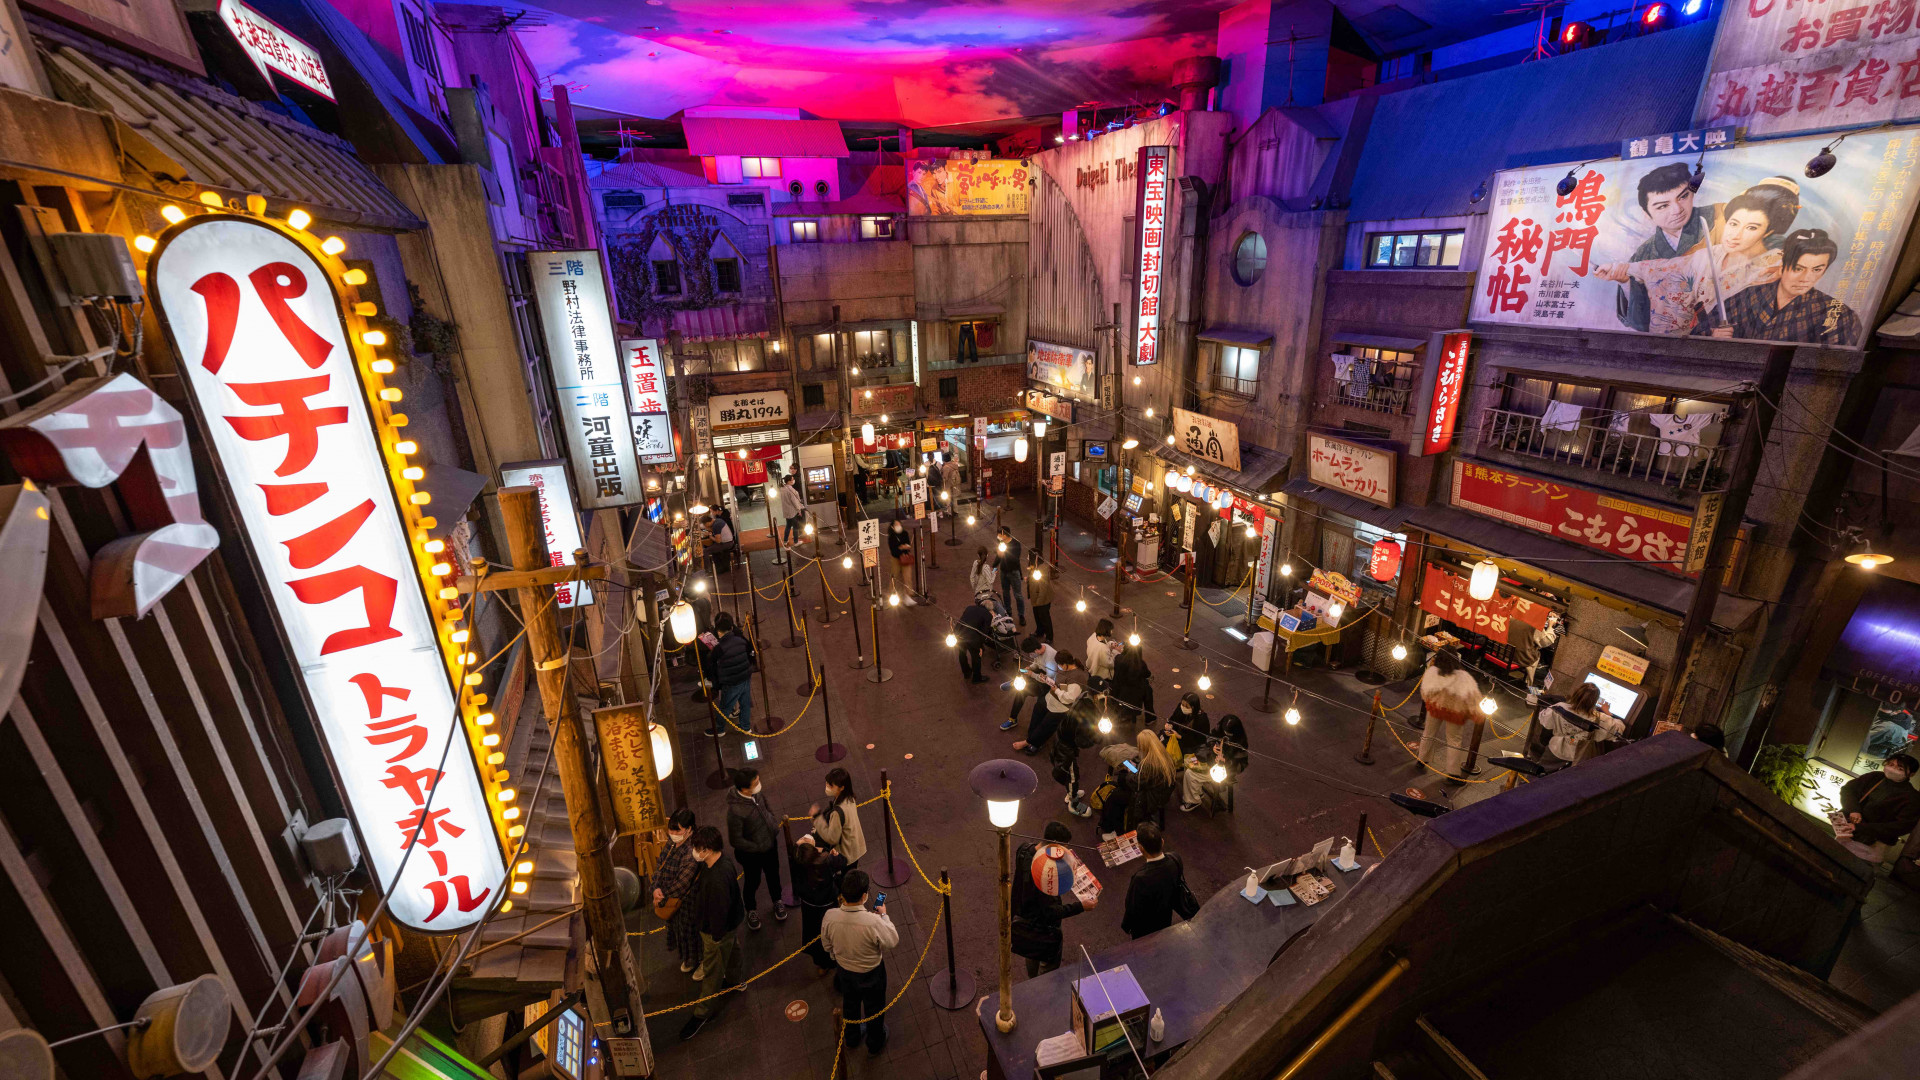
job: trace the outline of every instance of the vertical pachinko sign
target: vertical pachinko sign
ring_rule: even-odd
[[[1160,360],[1163,260],[1166,219],[1169,197],[1170,147],[1148,145],[1140,150],[1139,193],[1137,208],[1137,237],[1138,241],[1137,292],[1135,307],[1135,364],[1153,365]]]
[[[346,306],[333,282],[352,273],[308,238],[255,219],[219,214],[192,218],[169,231],[149,263],[149,281],[214,458],[223,475],[379,886],[393,888],[390,913],[405,925],[436,934],[472,925],[498,900],[507,875],[500,845],[513,817],[510,793],[481,778],[475,759],[492,718],[481,713],[461,611],[429,493],[416,485],[400,392],[378,373],[392,368],[376,351],[386,340]]]

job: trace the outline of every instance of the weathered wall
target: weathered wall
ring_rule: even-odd
[[[778,246],[777,261],[784,320],[789,325],[823,324],[832,320],[832,307],[838,303],[843,324],[913,318],[914,312],[913,274],[914,264],[912,245],[904,240],[843,243],[787,244]]]
[[[983,355],[1025,354],[1027,337],[1028,283],[1026,271],[1029,225],[1025,218],[944,219],[910,218],[907,232],[913,248],[913,272],[916,316],[921,320],[922,365],[948,359],[954,346],[951,320],[966,316],[992,317],[999,321],[999,336],[992,350],[983,350]]]

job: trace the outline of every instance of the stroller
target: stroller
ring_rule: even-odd
[[[997,671],[1001,668],[1003,655],[1018,652],[1019,637],[1015,620],[997,596],[990,590],[984,590],[976,594],[975,600],[990,612],[992,667]]]

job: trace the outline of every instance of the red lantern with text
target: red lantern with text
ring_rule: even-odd
[[[1368,573],[1378,581],[1385,582],[1393,580],[1398,573],[1401,565],[1403,552],[1400,544],[1392,540],[1383,539],[1373,543],[1368,568]]]

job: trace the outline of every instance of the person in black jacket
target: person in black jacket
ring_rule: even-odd
[[[1178,856],[1163,850],[1164,841],[1160,829],[1151,822],[1143,822],[1137,827],[1136,838],[1145,858],[1143,863],[1130,880],[1121,928],[1135,939],[1171,925],[1175,913],[1190,919],[1199,909],[1185,883],[1183,865]]]
[[[751,678],[756,668],[757,657],[753,645],[740,630],[731,614],[723,611],[714,616],[714,629],[719,636],[711,649],[714,679],[719,695],[718,709],[743,731],[752,731]]]
[[[1153,674],[1145,661],[1141,646],[1128,644],[1114,662],[1114,671],[1109,695],[1123,715],[1128,714],[1138,723],[1151,723],[1155,714],[1152,685]]]
[[[1042,892],[1033,879],[1032,864],[1039,847],[1031,840],[1021,845],[1016,854],[1013,870],[1013,952],[1025,958],[1029,978],[1058,968],[1061,962],[1063,945],[1062,921],[1087,909],[1066,887],[1057,896]],[[1071,844],[1071,831],[1061,822],[1049,822],[1042,833],[1048,843]]]
[[[888,568],[893,581],[893,587],[901,596],[903,605],[912,606],[917,604],[913,591],[914,576],[913,571],[914,545],[903,521],[896,517],[887,532]]]
[[[692,897],[692,916],[700,934],[703,948],[702,976],[697,993],[698,998],[708,998],[733,984],[726,979],[738,942],[737,930],[745,915],[734,861],[724,854],[722,836],[714,826],[704,826],[697,829],[689,842],[694,858],[704,866]],[[725,998],[702,1001],[693,1006],[691,1018],[679,1033],[683,1041],[692,1039],[712,1017]]]
[[[728,771],[732,785],[727,796],[727,821],[729,842],[744,873],[743,901],[747,908],[745,920],[749,930],[761,929],[756,897],[763,876],[776,920],[783,921],[788,918],[781,883],[778,849],[779,822],[762,793],[762,787],[757,768],[743,767]]]
[[[1846,822],[1836,826],[1836,835],[1851,852],[1873,863],[1884,861],[1894,843],[1920,825],[1920,793],[1910,784],[1920,765],[1912,755],[1900,753],[1886,758],[1881,771],[1864,774],[1842,786],[1839,799]]]
[[[998,573],[1003,602],[1006,606],[1008,613],[1016,615],[1020,629],[1027,627],[1026,602],[1022,579],[1023,546],[1007,526],[1003,525],[996,530],[998,556],[995,563]]]
[[[822,920],[826,912],[837,905],[839,881],[849,865],[843,855],[823,849],[809,833],[794,844],[789,853],[794,879],[794,892],[802,913],[801,937],[812,943],[804,950],[816,967],[816,975],[832,974],[837,968],[818,940]]]
[[[991,613],[976,598],[961,614],[955,633],[958,643],[960,665],[963,675],[969,683],[983,683],[988,681],[983,672],[983,654],[991,639]]]

